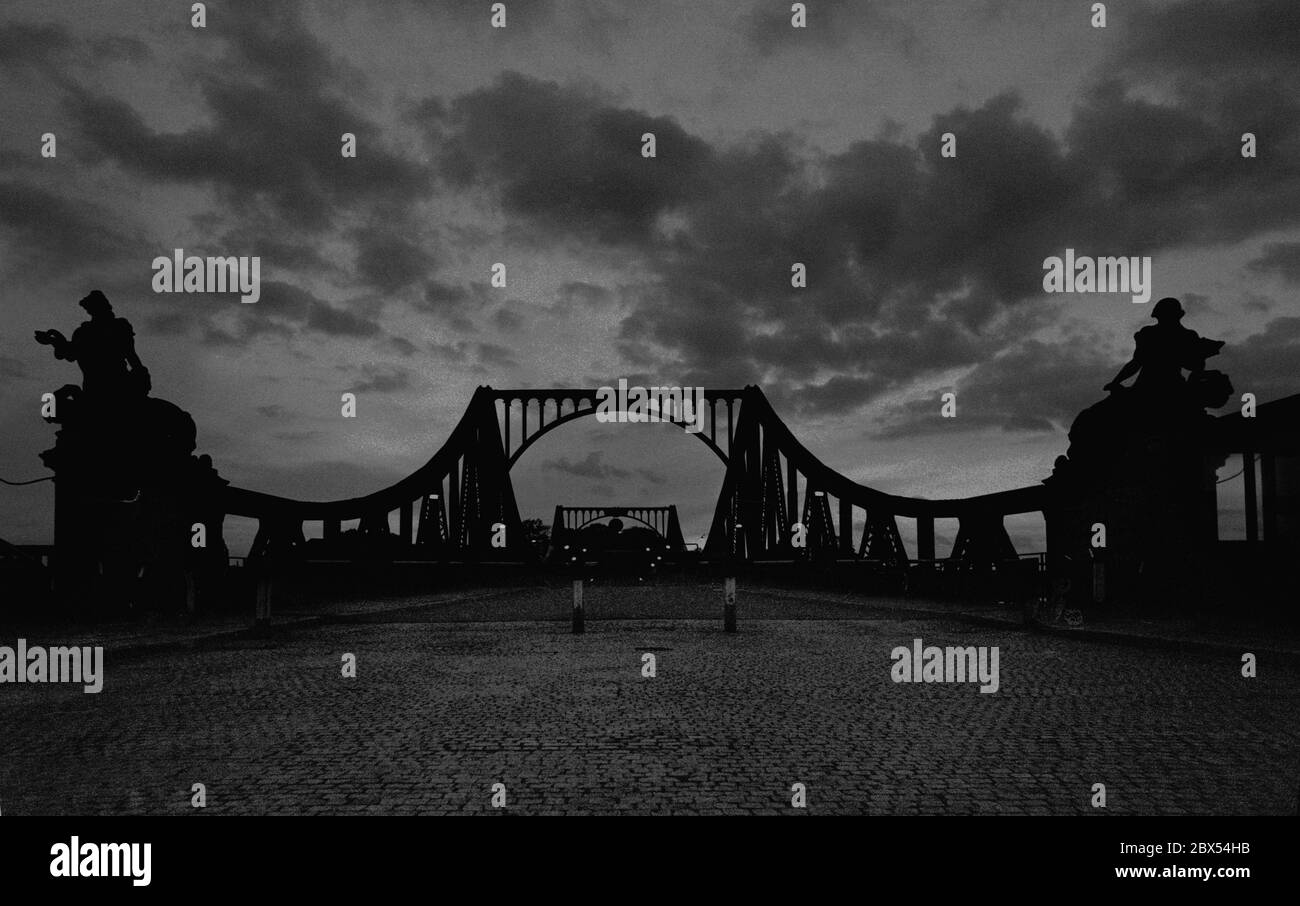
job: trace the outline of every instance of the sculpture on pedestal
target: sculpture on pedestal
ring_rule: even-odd
[[[1052,570],[1073,583],[1076,602],[1159,596],[1176,605],[1178,596],[1195,593],[1194,572],[1198,550],[1216,538],[1216,514],[1213,504],[1215,474],[1223,459],[1206,458],[1205,433],[1213,420],[1205,409],[1224,406],[1233,389],[1225,374],[1205,368],[1206,360],[1219,352],[1224,342],[1203,338],[1180,323],[1185,313],[1177,299],[1162,298],[1151,312],[1157,322],[1136,332],[1134,356],[1104,388],[1110,396],[1080,413],[1070,428],[1068,453],[1059,457],[1047,483],[1054,502],[1048,516],[1048,549],[1054,551]],[[1131,389],[1122,383],[1135,375],[1137,379]]]
[[[68,339],[57,330],[36,331],[36,342],[51,346],[57,358],[77,363],[82,373],[82,383],[65,385],[55,393],[55,410],[46,420],[59,425],[55,446],[40,457],[56,473],[55,560],[56,591],[65,602],[75,606],[117,610],[171,609],[194,603],[195,574],[210,574],[218,562],[224,566],[226,553],[221,537],[220,488],[224,485],[207,457],[194,457],[196,430],[192,417],[173,403],[149,396],[152,378],[135,351],[133,330],[127,319],[116,317],[106,296],[96,289],[78,303],[91,315]],[[201,534],[202,546],[193,542]]]

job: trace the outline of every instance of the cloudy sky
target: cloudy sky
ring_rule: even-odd
[[[1056,254],[1152,256],[1155,294],[1181,297],[1193,328],[1230,344],[1214,364],[1264,402],[1300,388],[1300,9],[1293,0],[1109,2],[1107,28],[1091,27],[1092,3],[1075,0],[808,1],[808,28],[791,29],[789,2],[507,0],[507,28],[490,28],[490,2],[208,2],[206,29],[191,28],[189,2],[6,2],[0,16],[0,476],[16,481],[46,474],[36,457],[54,438],[39,416],[40,396],[77,376],[31,340],[33,330],[79,324],[78,298],[100,287],[133,325],[156,392],[192,412],[201,444],[232,484],[310,500],[365,494],[410,473],[440,445],[476,387],[593,386],[616,383],[762,387],[799,438],[829,465],[881,490],[926,497],[965,496],[1035,483],[1049,473],[1074,413],[1098,399],[1151,310],[1117,294],[1044,295],[1043,258]],[[579,421],[533,446],[512,473],[523,513],[548,518],[555,504],[678,504],[689,538],[706,531],[723,470],[703,445],[667,427]],[[155,295],[150,261],[178,247],[197,255],[260,255],[262,300],[247,306],[232,295]],[[21,543],[50,540],[52,491],[48,484],[0,489],[0,537]],[[957,393],[958,418],[939,418],[939,395]],[[358,393],[358,418],[341,418],[340,394]],[[252,529],[233,520],[228,534],[238,553]],[[1241,133],[1258,135],[1258,157],[1241,157]],[[808,287],[790,287],[791,263],[807,265]],[[357,158],[340,157],[341,133],[357,135]],[[941,134],[957,135],[957,158],[940,157]],[[44,132],[57,134],[57,158],[40,157]],[[657,158],[640,156],[642,133],[656,134]],[[507,287],[489,285],[493,263],[507,264]]]

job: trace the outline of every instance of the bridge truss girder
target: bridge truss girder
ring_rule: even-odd
[[[934,518],[957,517],[960,531],[949,562],[961,565],[986,564],[1017,555],[1001,520],[1007,514],[1044,510],[1046,493],[1041,485],[961,500],[935,501],[892,495],[858,484],[823,464],[794,437],[758,387],[704,392],[708,408],[707,430],[696,434],[727,466],[705,549],[707,558],[776,559],[826,558],[867,560],[899,569],[908,563],[896,518],[916,518],[918,560],[934,559]],[[305,547],[304,522],[320,520],[326,541],[339,541],[342,521],[358,519],[357,539],[391,555],[436,559],[529,559],[536,554],[526,544],[509,471],[522,452],[544,434],[566,421],[596,413],[597,390],[562,389],[527,391],[479,387],[449,439],[423,467],[389,488],[363,497],[324,503],[296,501],[236,488],[225,489],[225,513],[257,517],[260,526],[250,557],[297,557]],[[512,448],[514,405],[520,402],[520,445]],[[806,545],[794,545],[794,514],[800,514]],[[493,547],[494,525],[505,525],[506,547]],[[529,426],[529,410],[536,404],[537,425]],[[395,513],[398,527],[395,537],[390,526]],[[546,421],[547,408],[553,407],[554,417]]]

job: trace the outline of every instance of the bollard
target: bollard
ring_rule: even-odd
[[[573,581],[573,603],[572,630],[573,634],[583,634],[585,630],[585,626],[583,606],[583,580],[579,579]]]
[[[257,630],[269,627],[271,620],[272,581],[271,571],[267,563],[257,563],[258,572],[256,594],[255,614],[253,628]]]
[[[736,632],[736,577],[726,577],[724,581],[724,631],[730,633]]]

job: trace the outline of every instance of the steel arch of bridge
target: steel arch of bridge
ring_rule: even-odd
[[[556,505],[551,534],[553,540],[560,537],[563,531],[575,532],[601,519],[608,518],[631,519],[650,529],[663,538],[673,551],[683,551],[686,547],[675,505],[661,506],[601,506],[581,507]]]
[[[524,452],[543,436],[561,425],[580,418],[597,414],[598,391],[565,389],[535,390],[511,390],[493,391],[494,403],[501,403],[500,417],[503,425],[503,442],[511,468]],[[742,390],[704,390],[704,397],[709,415],[707,431],[694,432],[694,436],[706,444],[724,464],[728,463],[728,453],[734,432],[734,414],[746,392]],[[520,445],[512,449],[512,434],[515,412],[514,403],[519,403]],[[529,413],[534,403],[537,411],[537,427],[529,432]],[[725,412],[726,422],[722,439],[718,438],[719,412]],[[549,423],[545,419],[548,404],[553,404],[556,415]],[[685,421],[677,419],[670,422],[684,428]],[[565,403],[569,404],[569,412],[564,412]]]
[[[898,516],[917,520],[917,559],[934,559],[934,519],[957,518],[959,527],[951,559],[963,564],[994,564],[1016,555],[1003,523],[1005,515],[1044,511],[1047,490],[1040,485],[964,499],[938,500],[892,495],[857,483],[824,464],[797,440],[756,385],[739,390],[704,391],[709,410],[708,431],[697,434],[724,461],[726,471],[705,547],[705,557],[780,558],[805,554],[793,547],[792,526],[798,522],[805,528],[808,553],[900,565],[908,560],[897,526]],[[304,502],[233,487],[225,489],[224,513],[258,518],[259,528],[250,557],[294,555],[304,547],[303,522],[320,520],[326,540],[339,537],[341,522],[358,519],[360,535],[391,542],[390,515],[397,513],[398,544],[412,548],[410,555],[435,559],[484,559],[528,556],[510,474],[511,467],[538,438],[564,423],[595,413],[596,389],[497,390],[480,386],[443,446],[420,468],[394,485],[364,496],[326,502]],[[506,524],[507,548],[492,548],[493,525]],[[513,446],[514,405],[519,402],[519,446]],[[536,425],[529,427],[529,412],[536,404]],[[554,418],[546,420],[548,406],[554,406]]]

